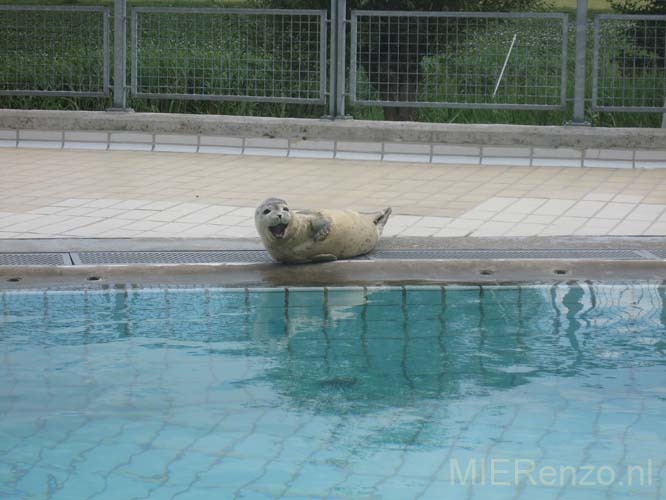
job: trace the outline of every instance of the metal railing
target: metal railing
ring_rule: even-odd
[[[596,15],[594,27],[593,78],[592,89],[592,108],[596,111],[615,111],[666,112],[666,15],[608,15]]]
[[[110,10],[106,7],[81,7],[59,6],[50,7],[32,6],[14,6],[0,5],[0,95],[24,95],[102,97],[108,95],[109,87],[110,48],[109,43]]]
[[[383,106],[420,107],[534,109],[562,109],[566,107],[567,89],[567,56],[568,18],[566,14],[362,11],[352,11],[351,23],[350,99],[352,103]]]
[[[135,7],[129,11],[129,38],[127,0],[114,0],[112,47],[111,12],[108,7],[64,7],[0,6],[0,95],[113,97],[113,110],[128,110],[126,97],[313,104],[328,105],[329,118],[345,117],[345,103],[394,108],[436,107],[441,108],[564,110],[574,101],[573,123],[584,124],[591,82],[591,111],[666,112],[666,16],[600,15],[594,19],[594,51],[585,48],[588,33],[586,0],[579,0],[574,48],[567,14],[378,11],[354,10],[348,19],[345,0],[331,0],[331,11],[282,9],[161,8]],[[591,56],[592,71],[586,70],[587,57]]]
[[[136,97],[221,100],[243,100],[298,103],[326,103],[326,89],[327,10],[218,9],[162,8],[137,7],[132,9],[131,94]]]

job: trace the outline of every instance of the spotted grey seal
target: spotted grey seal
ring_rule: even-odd
[[[281,263],[294,263],[323,262],[349,258],[367,253],[374,248],[391,213],[391,208],[387,208],[382,211],[370,214],[364,214],[351,210],[290,210],[286,201],[276,198],[269,198],[260,204],[255,211],[255,225],[265,247],[272,258]]]

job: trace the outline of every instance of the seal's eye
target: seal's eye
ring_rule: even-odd
[[[285,212],[289,212],[289,209],[286,207],[285,207],[283,209]]]
[[[270,213],[272,211],[269,209],[265,209],[263,212],[264,215],[266,215]]]

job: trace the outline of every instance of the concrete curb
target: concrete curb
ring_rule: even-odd
[[[211,135],[215,136],[294,139],[305,141],[321,140],[332,141],[457,144],[548,147],[593,148],[655,149],[666,148],[666,129],[610,128],[599,128],[568,126],[534,126],[491,124],[447,124],[348,120],[336,121],[305,119],[173,114],[69,111],[15,110],[0,110],[0,129],[16,130],[87,131],[127,131],[163,134]]]
[[[555,283],[573,280],[597,280],[611,283],[615,281],[644,280],[662,282],[666,263],[662,261],[575,261],[550,260],[532,261],[490,261],[471,260],[449,261],[346,261],[296,266],[270,264],[150,265],[39,267],[0,267],[0,291],[14,290],[73,289],[114,289],[141,286],[187,286],[257,287],[320,286],[353,286],[447,284],[514,284]],[[12,277],[22,277],[19,282],[11,282]],[[558,270],[563,270],[567,273],[563,277]]]
[[[246,155],[320,159],[361,160],[432,164],[580,168],[666,168],[666,129],[620,129],[577,127],[540,127],[509,125],[470,125],[340,120],[336,121],[304,119],[134,113],[0,110],[0,148],[34,148],[64,150],[97,150]]]

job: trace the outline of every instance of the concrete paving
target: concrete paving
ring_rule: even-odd
[[[351,208],[369,212],[391,205],[395,211],[386,229],[385,238],[440,237],[615,236],[666,236],[666,170],[459,165],[453,166],[390,162],[325,160],[212,154],[22,149],[4,149],[0,151],[0,241],[20,239],[133,238],[256,238],[253,220],[254,207],[267,196],[282,196],[295,208]]]

